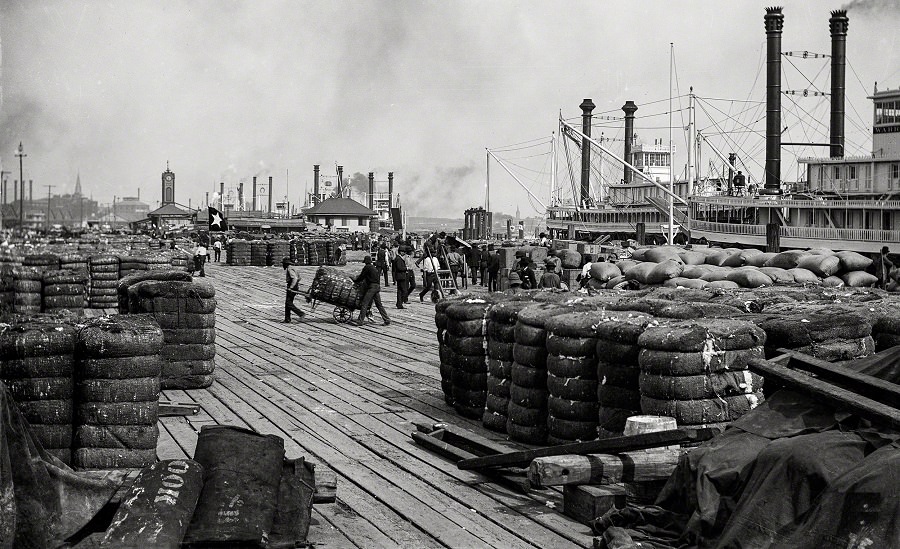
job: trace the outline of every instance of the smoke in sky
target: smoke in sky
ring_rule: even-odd
[[[681,94],[690,86],[705,96],[748,98],[756,76],[763,40],[761,4],[736,3],[709,25],[709,14],[721,5],[715,0],[694,0],[688,3],[566,0],[546,3],[464,0],[451,2],[350,0],[268,0],[260,3],[225,0],[131,0],[122,3],[97,0],[6,0],[0,4],[1,59],[0,160],[9,171],[19,140],[25,148],[25,178],[56,186],[54,192],[71,192],[79,169],[85,193],[104,201],[142,189],[141,196],[153,203],[166,162],[176,174],[176,200],[197,204],[223,180],[228,188],[253,177],[273,176],[276,197],[288,192],[295,203],[305,187],[312,190],[312,166],[319,163],[329,175],[335,162],[344,166],[344,172],[385,181],[389,170],[395,172],[395,189],[411,215],[461,215],[462,209],[484,202],[484,150],[551,135],[559,112],[577,118],[582,98],[593,97],[598,112],[618,116],[625,99],[640,103],[668,96],[669,42],[675,42]],[[900,18],[893,11],[888,16],[852,16],[847,56],[865,86],[897,78],[900,54],[893,41]],[[815,0],[790,0],[785,9],[784,49],[828,50],[828,7]],[[502,171],[491,169],[491,206],[505,212],[530,204],[520,187]],[[860,112],[869,113],[864,90],[854,81],[848,83],[848,98]],[[636,130],[648,140],[665,135],[658,124]],[[877,3],[860,0],[847,4],[853,11]],[[508,160],[530,169],[530,159]]]

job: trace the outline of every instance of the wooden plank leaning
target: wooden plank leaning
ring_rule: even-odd
[[[811,377],[807,374],[795,371],[781,365],[762,359],[754,359],[749,362],[749,369],[756,372],[765,377],[775,379],[787,387],[809,395],[826,402],[838,408],[852,412],[866,418],[893,428],[900,428],[900,411],[897,407],[882,403],[849,390],[838,387],[827,381]]]
[[[801,370],[813,373],[820,378],[827,380],[868,398],[896,407],[900,406],[900,385],[868,375],[856,372],[838,364],[828,362],[809,355],[788,349],[778,349],[779,353],[790,358],[786,361],[786,366],[794,370]]]
[[[520,451],[484,456],[462,460],[457,464],[460,469],[478,469],[492,467],[521,467],[529,465],[534,458],[570,454],[610,454],[686,443],[701,442],[712,438],[721,432],[717,429],[707,428],[694,429],[690,428],[679,429],[625,436],[539,448],[531,450]]]

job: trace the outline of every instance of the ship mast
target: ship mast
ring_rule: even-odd
[[[674,192],[674,176],[673,169],[674,161],[672,131],[672,78],[674,59],[674,44],[670,42],[670,60],[669,83],[669,184],[668,207],[668,215],[669,219],[668,228],[668,241],[669,245],[674,244],[674,204],[673,200]]]

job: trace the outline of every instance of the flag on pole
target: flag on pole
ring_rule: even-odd
[[[225,221],[221,213],[217,209],[212,207],[208,207],[208,213],[209,217],[208,222],[210,231],[226,231],[226,226]]]

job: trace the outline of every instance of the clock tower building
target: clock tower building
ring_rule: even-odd
[[[175,204],[175,177],[173,172],[169,168],[168,161],[167,164],[167,168],[162,174],[162,196],[161,205],[171,204]]]

